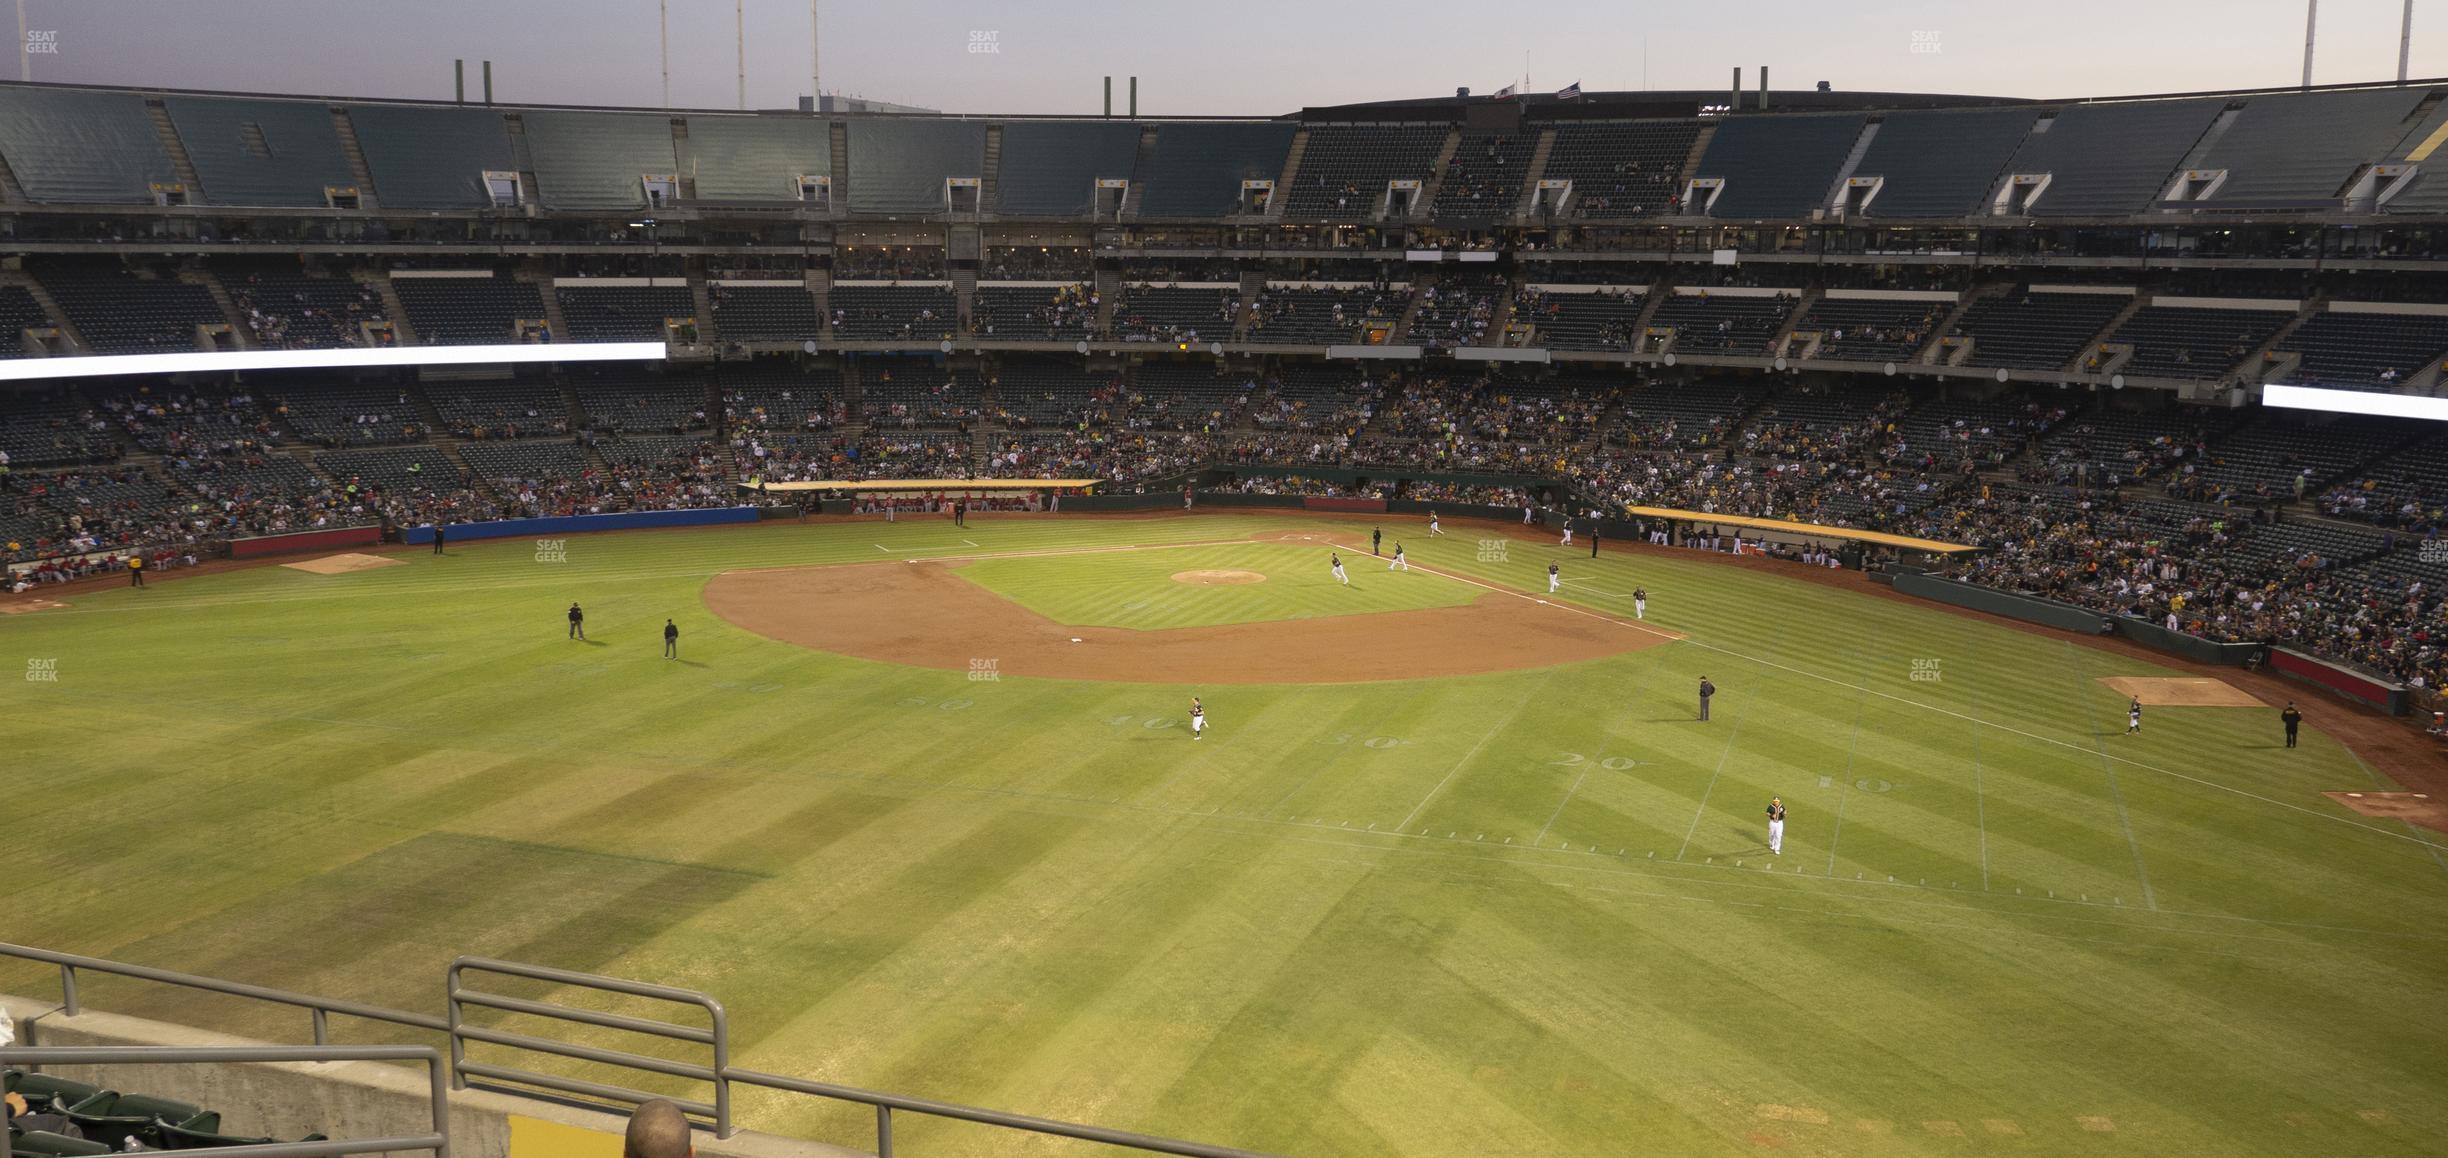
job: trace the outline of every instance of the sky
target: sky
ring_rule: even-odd
[[[1079,115],[1099,112],[1102,76],[1114,74],[1119,112],[1128,75],[1139,75],[1142,115],[1278,115],[1309,105],[1450,95],[1461,85],[1483,94],[1526,77],[1532,90],[1580,82],[1587,91],[1726,87],[1737,65],[1751,88],[1764,65],[1777,89],[1881,90],[2056,98],[2292,85],[2300,81],[2305,0],[2053,0],[2031,5],[1988,0],[1679,0],[1092,0],[824,0],[820,73],[824,90],[954,112]],[[33,80],[365,97],[449,99],[453,58],[467,58],[472,94],[479,60],[494,61],[496,99],[506,102],[665,105],[657,0],[21,0],[32,52],[21,58]],[[744,38],[747,108],[791,107],[810,88],[810,0],[668,0],[671,106],[735,108]],[[2393,79],[2402,0],[2322,0],[2316,84]],[[2416,13],[2413,78],[2448,75],[2448,2],[2425,0]]]

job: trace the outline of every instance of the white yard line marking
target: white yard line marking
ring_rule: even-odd
[[[2147,908],[2157,911],[2155,897],[2134,829],[2104,743],[2104,737],[2095,722],[2092,729],[2094,744],[2101,758],[2101,764],[2122,829],[2134,861],[2138,879]],[[2075,647],[2070,639],[2063,642],[2068,650],[2068,665],[2073,668],[2079,687],[2086,682]]]
[[[1556,807],[1538,833],[1533,842],[1533,847],[1541,846],[1546,835],[1571,799],[1576,795],[1588,773],[1585,768],[1577,777],[1565,796]]]
[[[1847,763],[1845,767],[1838,810],[1831,830],[1827,872],[1832,878],[1836,872],[1837,845],[1841,835],[1841,827],[1854,780],[1851,774],[1856,760],[1862,718],[1867,696],[1857,694],[1856,715],[1848,745]]]
[[[1692,822],[1675,857],[1677,861],[1682,860],[1705,813],[1714,788],[1738,739],[1743,716],[1738,714],[1734,721],[1725,749],[1721,753],[1721,757],[1707,785]]]
[[[1548,678],[1537,682],[1507,716],[1503,722],[1483,733],[1473,745],[1394,828],[1399,831],[1407,831],[1409,825],[1485,745],[1490,738],[1510,724],[1531,701],[1551,684],[1554,677],[1551,672]]]

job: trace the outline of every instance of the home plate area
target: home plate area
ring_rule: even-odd
[[[2102,677],[2099,681],[2120,693],[2139,700],[2144,706],[2198,707],[2264,707],[2262,701],[2240,689],[2215,678],[2175,677]]]

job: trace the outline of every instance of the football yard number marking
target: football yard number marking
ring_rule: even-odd
[[[1641,766],[1641,762],[1629,757],[1619,756],[1613,756],[1594,761],[1595,765],[1606,770],[1621,771]],[[1579,767],[1592,762],[1585,754],[1574,752],[1562,752],[1557,759],[1548,762],[1548,766],[1557,767]]]
[[[909,696],[897,701],[901,706],[922,708],[931,706],[943,711],[961,711],[974,706],[975,700],[967,698],[959,698],[949,699],[938,702],[922,696]]]

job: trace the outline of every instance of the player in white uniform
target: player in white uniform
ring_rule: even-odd
[[[1559,565],[1551,562],[1549,570],[1549,590],[1551,594],[1560,592],[1560,569]]]
[[[1772,854],[1780,855],[1786,814],[1786,808],[1781,802],[1781,797],[1772,796],[1772,801],[1765,811],[1768,818],[1768,841]]]
[[[2127,734],[2133,734],[2138,733],[2141,727],[2142,707],[2140,700],[2136,697],[2131,699],[2129,707],[2129,725]]]
[[[1438,515],[1432,511],[1430,513],[1430,532],[1432,537],[1441,536],[1442,533]]]
[[[1194,740],[1202,737],[1206,721],[1202,704],[1199,698],[1194,697],[1190,715],[1190,724]]]
[[[1645,610],[1647,599],[1647,594],[1644,587],[1636,587],[1633,597],[1635,602],[1636,620],[1645,618]]]
[[[1562,525],[1562,545],[1568,547],[1573,544],[1573,528],[1571,520],[1568,515]]]
[[[1331,554],[1331,567],[1334,577],[1345,585],[1349,585],[1349,580],[1338,554]]]
[[[1410,570],[1403,547],[1398,541],[1394,549],[1388,570]]]

